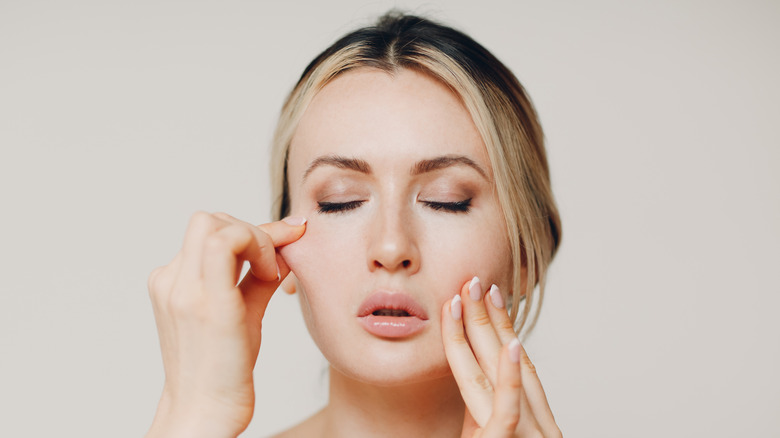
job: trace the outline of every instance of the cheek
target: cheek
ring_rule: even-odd
[[[344,306],[358,281],[354,277],[361,263],[359,235],[354,228],[343,229],[330,223],[325,223],[314,214],[308,219],[306,232],[300,239],[280,249],[280,253],[298,280],[298,286],[304,306],[304,314],[310,313],[310,308],[321,309],[329,309],[334,306]]]
[[[300,239],[280,249],[280,253],[293,272],[302,281],[308,278],[326,279],[334,276],[332,274],[354,262],[357,245],[354,229],[339,229],[339,227],[325,226],[315,217],[308,220],[306,231]]]
[[[428,273],[440,281],[445,281],[452,294],[459,292],[461,287],[475,275],[479,277],[485,290],[494,282],[503,292],[511,289],[512,268],[511,253],[503,222],[494,218],[479,217],[457,225],[432,227],[428,231],[427,246],[427,263],[433,272]],[[448,294],[442,301],[452,297]]]
[[[353,312],[355,291],[359,290],[360,281],[357,275],[356,263],[360,263],[358,251],[360,246],[354,230],[338,229],[331,224],[322,223],[314,214],[308,218],[306,233],[297,241],[278,250],[297,279],[298,294],[303,318],[314,341],[324,353],[331,350],[333,345],[339,345],[339,334],[348,332],[350,316]]]

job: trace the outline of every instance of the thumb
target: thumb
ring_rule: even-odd
[[[294,216],[290,216],[278,221],[264,224],[257,226],[271,238],[275,247],[286,245],[299,239],[304,233],[306,229],[306,218]]]

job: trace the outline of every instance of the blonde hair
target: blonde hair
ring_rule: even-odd
[[[373,67],[392,73],[400,69],[413,69],[427,74],[447,85],[460,97],[471,115],[486,147],[493,171],[499,202],[504,215],[514,263],[512,294],[506,297],[516,332],[527,335],[536,323],[544,297],[546,273],[560,242],[561,226],[559,215],[552,194],[542,130],[532,104],[518,80],[502,63],[483,47],[463,33],[420,17],[405,15],[392,11],[380,18],[375,25],[357,30],[344,36],[313,60],[306,69],[283,106],[273,141],[271,166],[274,197],[273,213],[276,220],[287,215],[290,207],[287,174],[287,159],[291,140],[300,119],[315,94],[337,75],[358,67]]]

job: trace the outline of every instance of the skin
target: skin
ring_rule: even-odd
[[[183,248],[170,264],[151,274],[149,288],[155,310],[166,372],[166,382],[150,436],[235,436],[247,427],[255,404],[252,373],[260,345],[261,321],[270,296],[290,271],[284,285],[299,292],[303,316],[314,340],[330,363],[330,403],[320,412],[280,436],[462,436],[500,437],[561,436],[533,367],[513,331],[500,293],[511,285],[511,257],[486,150],[466,108],[448,88],[425,74],[403,69],[392,74],[364,67],[341,75],[324,87],[308,106],[291,143],[288,166],[292,215],[289,221],[253,226],[225,214],[196,213],[188,227]],[[362,301],[376,289],[410,295],[429,315],[422,331],[410,337],[390,340],[368,333],[355,317]],[[251,270],[237,286],[239,269],[243,260],[250,261]]]
[[[487,152],[469,115],[451,91],[425,75],[403,69],[393,76],[379,70],[367,69],[346,73],[329,84],[310,103],[292,140],[288,164],[292,215],[308,217],[307,233],[299,240],[280,251],[298,279],[302,311],[313,339],[334,368],[352,379],[385,386],[437,378],[450,374],[441,340],[440,307],[476,274],[508,290],[511,279],[510,250],[506,242],[503,219],[493,187]],[[354,316],[362,300],[377,288],[408,293],[424,307],[431,321],[421,335],[409,342],[382,341],[359,327]],[[484,174],[470,166],[459,164],[412,176],[415,163],[444,156],[463,156],[474,162]],[[304,180],[304,174],[318,158],[334,156],[358,159],[371,167],[368,173],[325,164],[313,168]],[[345,202],[365,201],[354,210],[332,213],[319,213],[318,201]],[[425,201],[458,202],[472,199],[467,213],[433,209]]]

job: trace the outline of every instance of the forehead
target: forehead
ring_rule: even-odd
[[[291,142],[288,166],[291,180],[295,180],[312,160],[325,155],[339,155],[367,160],[374,165],[389,165],[406,163],[442,155],[455,154],[468,156],[484,168],[489,169],[485,147],[470,115],[457,95],[446,86],[428,75],[404,68],[392,74],[374,68],[360,68],[340,75],[325,86],[312,100],[301,119]]]

